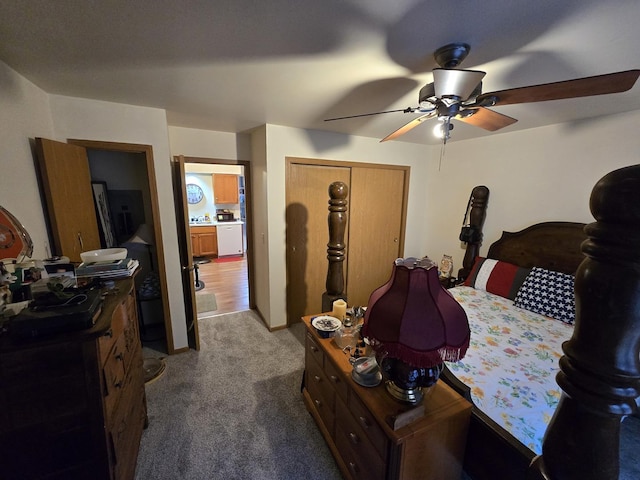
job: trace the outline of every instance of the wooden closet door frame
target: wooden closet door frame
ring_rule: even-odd
[[[408,195],[410,175],[410,166],[348,161],[344,161],[298,157],[286,157],[285,162],[285,181],[286,191],[289,191],[290,179],[290,167],[294,164],[314,166],[319,166],[353,168],[367,168],[400,170],[404,171],[404,189],[402,201],[402,208],[400,234],[398,241],[399,245],[399,256],[404,256],[404,246],[406,231],[406,218],[408,203]],[[347,249],[344,263],[345,289],[348,289],[348,272],[350,223],[348,223],[345,233],[345,241]],[[350,222],[351,194],[349,190],[348,216],[348,222]],[[329,215],[328,206],[328,188],[328,184],[325,194],[327,208],[326,215]],[[323,264],[323,271],[325,276],[328,268],[328,260]],[[300,319],[292,319],[288,318],[288,325]],[[330,239],[327,232],[327,244]],[[391,272],[391,265],[389,265],[389,272]],[[351,180],[348,185],[351,186]],[[288,258],[289,252],[286,253]]]
[[[163,245],[160,212],[158,201],[158,195],[152,145],[85,140],[79,139],[68,139],[68,143],[84,147],[85,149],[111,151],[126,153],[143,154],[146,160],[147,176],[150,193],[152,215],[154,227],[155,246],[157,257],[157,267],[159,280],[166,338],[166,345],[168,354],[175,354],[188,350],[188,347],[176,350],[173,340],[173,333],[170,308],[168,298],[167,272],[164,258],[165,258]]]

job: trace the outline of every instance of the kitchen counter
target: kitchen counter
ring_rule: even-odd
[[[244,224],[245,222],[241,220],[233,220],[235,221],[230,221],[220,222],[216,221],[204,222],[190,222],[189,227],[207,226],[230,225]]]

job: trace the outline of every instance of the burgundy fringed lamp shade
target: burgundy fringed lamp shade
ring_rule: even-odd
[[[470,333],[466,312],[453,297],[440,283],[435,263],[427,258],[422,259],[408,258],[395,260],[390,280],[371,294],[364,320],[363,333],[369,340],[377,355],[383,359],[391,359],[404,363],[404,368],[392,367],[381,365],[386,372],[402,370],[406,374],[409,369],[409,380],[391,379],[397,386],[404,390],[410,390],[427,385],[414,378],[419,370],[431,378],[425,382],[432,384],[436,382],[444,361],[457,361],[463,358],[469,345]],[[401,399],[414,403],[409,397]]]

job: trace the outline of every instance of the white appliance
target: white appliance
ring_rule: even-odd
[[[216,228],[217,232],[218,252],[218,256],[241,255],[244,253],[243,246],[243,225],[240,223],[228,224],[218,223]]]

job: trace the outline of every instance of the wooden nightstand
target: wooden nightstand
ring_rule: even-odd
[[[306,406],[316,421],[345,478],[357,480],[425,479],[436,480],[460,479],[467,433],[472,405],[439,380],[424,402],[424,414],[405,426],[394,430],[391,426],[396,418],[411,409],[391,398],[383,384],[373,388],[361,387],[350,378],[352,368],[347,355],[330,339],[321,339],[310,323],[313,316],[305,316],[303,321],[307,328],[305,352],[305,380],[303,395]]]

